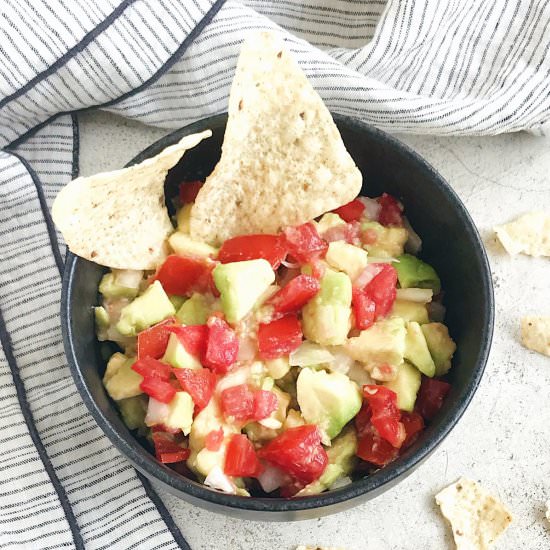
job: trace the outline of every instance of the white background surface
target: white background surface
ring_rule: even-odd
[[[492,351],[481,385],[464,417],[432,457],[404,481],[378,498],[352,510],[324,518],[294,523],[265,523],[231,519],[193,507],[168,494],[160,493],[193,550],[289,550],[300,544],[340,547],[349,550],[421,550],[454,548],[450,530],[436,509],[433,494],[463,475],[479,481],[507,504],[515,520],[496,546],[497,550],[550,549],[550,526],[544,518],[545,501],[550,498],[550,358],[523,349],[519,343],[519,316],[531,314],[550,315],[550,259],[509,258],[493,239],[491,227],[532,209],[550,210],[550,138],[541,138],[522,133],[495,137],[447,138],[420,136],[399,136],[439,170],[459,194],[475,220],[487,247],[492,267],[496,298],[496,323]],[[134,156],[168,131],[150,128],[102,113],[81,114],[81,176],[121,167]]]

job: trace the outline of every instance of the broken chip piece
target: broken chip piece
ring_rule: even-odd
[[[541,256],[550,256],[550,214],[538,211],[524,214],[515,220],[507,224],[495,226],[494,229],[499,240],[507,252],[512,255],[522,253],[536,257]]]
[[[523,346],[529,349],[545,355],[550,356],[550,317],[525,317],[521,319],[521,342]]]

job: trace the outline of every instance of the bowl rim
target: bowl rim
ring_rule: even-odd
[[[399,149],[401,154],[431,174],[431,178],[439,185],[457,210],[473,243],[482,266],[481,283],[486,299],[482,305],[483,317],[487,319],[482,336],[482,341],[473,375],[461,393],[456,408],[448,411],[447,417],[421,446],[374,473],[341,488],[316,495],[296,498],[260,497],[245,497],[226,494],[213,490],[162,465],[135,439],[132,445],[116,430],[104,414],[88,388],[76,357],[71,325],[72,315],[70,304],[75,278],[75,270],[79,262],[86,262],[68,251],[62,283],[61,314],[63,341],[69,367],[80,395],[98,425],[116,447],[132,464],[146,475],[174,491],[183,493],[197,500],[228,508],[254,512],[295,512],[314,509],[320,509],[357,498],[369,493],[375,495],[409,474],[437,448],[458,422],[469,405],[480,383],[488,359],[494,328],[494,297],[491,273],[486,251],[478,231],[468,211],[456,193],[439,173],[423,158],[408,146],[385,132],[352,117],[333,113],[333,118],[337,124],[359,127],[360,131],[368,133],[389,147]],[[227,113],[222,113],[195,122],[172,132],[156,141],[133,158],[126,166],[139,162],[187,135],[215,127],[227,119]]]

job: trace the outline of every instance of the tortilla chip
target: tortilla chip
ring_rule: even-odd
[[[229,98],[229,115],[223,143],[221,159],[199,193],[191,214],[190,228],[192,237],[218,246],[227,238],[246,233],[274,233],[284,226],[303,223],[353,200],[361,190],[362,176],[346,149],[328,110],[280,39],[268,32],[252,34],[243,44]]]
[[[118,170],[75,179],[62,189],[54,201],[52,212],[53,219],[72,252],[86,259],[111,268],[140,270],[155,269],[167,255],[166,239],[173,229],[164,201],[164,182],[169,169],[177,163],[186,151],[211,135],[210,130],[182,138],[179,143],[168,147],[156,156],[131,167]]]
[[[443,516],[450,522],[457,550],[487,550],[506,529],[512,520],[511,515],[502,503],[488,493],[475,482],[465,478],[461,479],[444,489],[435,497],[436,503],[440,506]]]
[[[503,225],[495,226],[494,229],[499,240],[508,253],[512,255],[522,253],[536,257],[541,256],[550,256],[550,215],[540,211],[527,213],[510,223]]]
[[[523,346],[529,349],[545,355],[550,356],[550,317],[525,317],[521,319],[521,341]]]

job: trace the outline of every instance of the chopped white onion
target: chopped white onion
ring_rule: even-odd
[[[288,476],[280,469],[265,463],[263,472],[257,478],[263,490],[267,493],[269,493],[275,490],[285,483],[288,479]]]
[[[370,263],[363,271],[354,281],[354,286],[360,289],[364,288],[374,277],[380,273],[381,267],[376,265],[375,263]]]
[[[408,239],[405,245],[405,250],[409,253],[416,255],[420,252],[422,245],[422,241],[419,235],[415,232],[407,218],[403,216],[403,224],[408,233]]]
[[[365,206],[365,210],[363,212],[363,216],[367,218],[368,220],[373,221],[378,221],[379,214],[381,209],[381,205],[379,204],[377,200],[367,197],[357,197]]]
[[[124,287],[137,289],[139,286],[143,276],[143,271],[124,269],[119,270],[117,269],[113,269],[114,278],[117,284]]]
[[[441,302],[435,301],[427,305],[429,317],[431,321],[436,322],[443,322],[446,314],[446,309]]]
[[[298,348],[289,355],[289,362],[290,366],[298,366],[302,367],[326,363],[330,363],[334,358],[332,353],[318,344],[308,341],[304,341]]]
[[[146,412],[145,422],[146,426],[152,426],[164,423],[170,413],[170,408],[169,404],[163,403],[151,397],[150,396],[148,403],[147,414]]]
[[[343,374],[347,374],[355,362],[351,357],[347,354],[342,346],[333,346],[330,351],[333,355],[333,360],[327,365],[331,371],[339,372]]]
[[[354,362],[347,374],[350,379],[355,382],[361,387],[365,385],[369,385],[375,383],[365,368],[359,362]]]
[[[296,269],[300,268],[300,264],[296,262],[290,262],[286,260],[281,260],[281,264],[287,268],[290,269]]]
[[[216,392],[221,393],[225,389],[247,383],[251,374],[251,366],[247,365],[239,368],[220,379],[216,386]]]
[[[282,427],[282,423],[278,420],[274,418],[270,417],[268,417],[258,421],[258,423],[267,428],[275,430],[280,428]]]
[[[431,302],[433,296],[433,292],[431,289],[413,288],[406,288],[404,289],[397,289],[396,294],[396,298],[400,300],[406,300],[419,303],[426,303]]]
[[[229,477],[225,475],[219,466],[214,466],[210,471],[208,475],[204,480],[204,484],[215,489],[217,489],[225,493],[232,494],[236,494],[236,487]]]
[[[257,342],[253,337],[249,336],[240,336],[239,339],[239,346],[238,350],[237,361],[250,361],[254,359],[256,355],[257,347]]]

